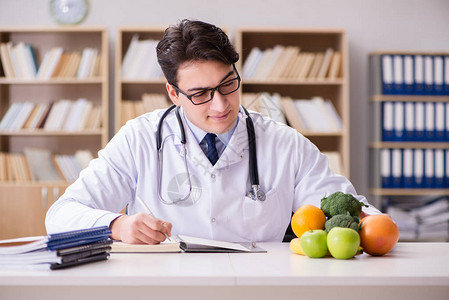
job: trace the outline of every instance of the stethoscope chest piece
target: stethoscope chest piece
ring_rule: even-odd
[[[246,196],[253,200],[256,201],[256,200],[261,201],[265,201],[266,197],[265,193],[261,190],[260,190],[259,186],[254,186],[254,184]]]

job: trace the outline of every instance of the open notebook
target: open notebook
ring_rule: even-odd
[[[135,244],[129,244],[118,241],[113,242],[111,252],[121,253],[119,252],[131,253],[139,253],[158,252],[162,253],[169,252],[243,252],[241,253],[267,252],[254,243],[234,243],[219,241],[205,239],[183,235],[171,236],[171,241],[166,241],[157,245]]]

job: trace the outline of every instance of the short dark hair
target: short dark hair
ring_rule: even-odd
[[[239,55],[229,40],[228,36],[218,27],[214,25],[200,21],[184,19],[180,21],[177,25],[168,27],[165,31],[163,38],[160,40],[156,48],[158,61],[165,76],[169,84],[178,85],[177,72],[180,65],[187,61],[217,61],[229,65],[236,63],[239,59]]]

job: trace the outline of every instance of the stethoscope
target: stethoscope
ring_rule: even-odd
[[[158,180],[158,195],[161,201],[166,204],[178,204],[186,200],[190,197],[192,190],[192,184],[188,167],[186,155],[187,154],[186,147],[186,138],[184,126],[180,114],[180,106],[172,105],[162,115],[157,127],[156,138],[158,157],[159,162],[158,167],[157,182]],[[175,109],[175,113],[180,130],[181,136],[181,143],[184,149],[183,154],[186,173],[189,186],[189,191],[187,195],[183,197],[169,201],[164,200],[162,196],[161,189],[163,156],[162,153],[162,125],[164,120],[173,109]],[[265,201],[266,197],[264,192],[260,188],[259,183],[257,162],[256,143],[256,136],[253,122],[246,108],[242,107],[247,116],[246,123],[249,145],[249,172],[251,187],[246,196],[247,197],[253,200]]]

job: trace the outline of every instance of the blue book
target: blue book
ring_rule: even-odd
[[[424,89],[424,59],[422,55],[415,55],[414,58],[414,90],[416,95],[423,95],[425,94]]]
[[[426,102],[425,105],[425,122],[424,137],[424,141],[430,142],[435,140],[435,107],[434,102]]]
[[[404,72],[403,56],[399,55],[393,55],[393,75],[394,73],[393,80],[393,93],[397,95],[404,95],[405,93]]]
[[[385,141],[393,141],[394,139],[394,102],[383,102],[382,105],[382,140]]]
[[[394,90],[393,71],[393,59],[391,55],[382,55],[381,58],[381,65],[382,87],[382,93],[385,95],[391,95],[395,94]]]
[[[445,93],[444,80],[444,57],[439,55],[437,55],[433,57],[433,62],[434,76],[433,74],[434,82],[434,95],[444,95]]]
[[[381,149],[380,152],[380,168],[381,184],[382,188],[391,188],[392,184],[391,173],[391,166],[392,168],[391,159],[391,150],[389,149]]]
[[[405,123],[404,127],[405,133],[405,140],[408,141],[414,141],[415,139],[415,122],[416,124],[415,117],[415,106],[414,102],[406,102],[405,105],[404,123]]]
[[[433,95],[435,94],[434,85],[434,57],[431,55],[425,55],[424,58],[424,94],[427,95]]]
[[[414,149],[413,154],[413,176],[414,182],[413,187],[416,188],[422,188],[424,185],[424,150],[422,149]]]
[[[415,180],[414,178],[413,167],[413,150],[411,149],[403,149],[403,187],[406,188],[413,188]]]
[[[414,71],[414,57],[411,55],[404,55],[403,57],[404,77],[404,94],[407,95],[414,95],[415,93]]]
[[[435,169],[434,156],[434,150],[432,149],[425,149],[424,152],[424,188],[434,188]]]

